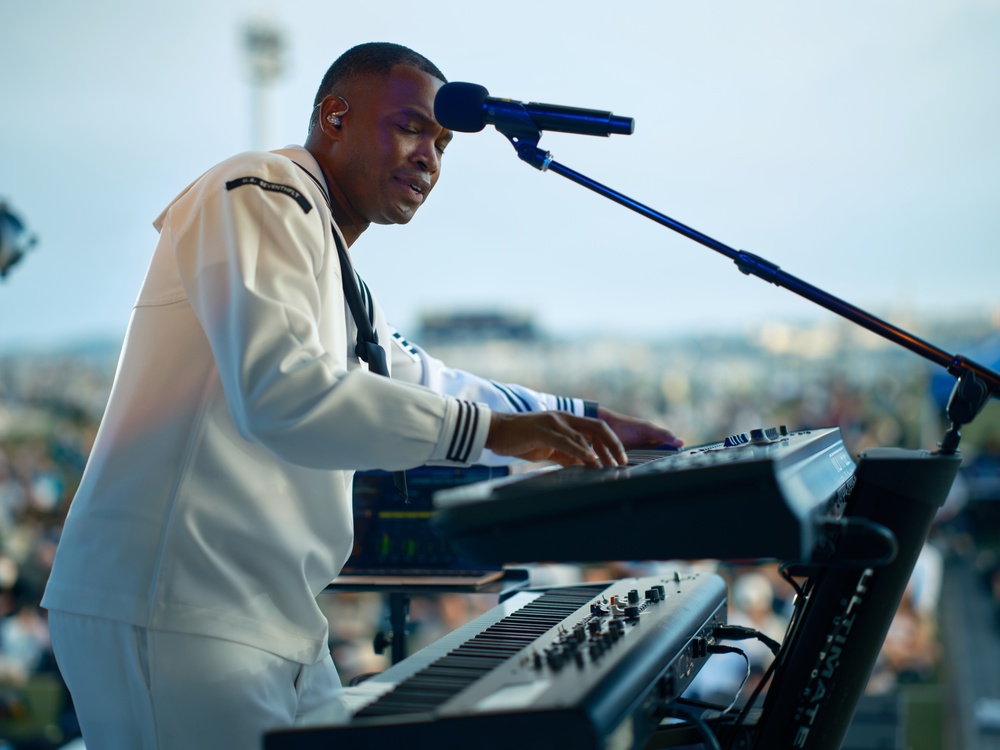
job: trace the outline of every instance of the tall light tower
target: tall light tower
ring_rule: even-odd
[[[275,24],[265,19],[256,19],[246,24],[243,31],[243,42],[251,82],[252,110],[251,122],[252,132],[252,149],[264,150],[275,145],[269,143],[268,125],[270,120],[267,104],[267,95],[272,85],[285,71],[285,39],[282,30]]]

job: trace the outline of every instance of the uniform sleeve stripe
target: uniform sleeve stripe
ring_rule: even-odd
[[[527,411],[534,411],[528,401],[518,394],[508,385],[495,381],[491,381],[504,395],[512,407],[518,412]]]
[[[462,423],[463,415],[464,415],[465,403],[460,401],[459,404],[459,410],[457,419],[451,442],[446,455],[447,460],[455,460],[454,455],[459,433],[459,429]]]
[[[474,440],[474,437],[477,431],[479,418],[479,410],[471,405],[470,406],[472,420],[467,433],[467,438],[464,443],[464,448],[460,457],[460,461],[464,463],[468,462]]]
[[[494,385],[504,398],[512,409],[519,412],[524,410],[523,409],[520,404],[514,399],[513,395],[508,392],[502,384],[491,380],[490,382]]]
[[[472,439],[478,425],[478,410],[467,401],[459,401],[459,411],[451,443],[446,456],[449,461],[466,462],[471,451]]]
[[[462,450],[457,459],[463,463],[468,463],[469,459],[469,455],[472,451],[472,443],[476,433],[476,428],[479,427],[479,410],[471,404],[469,404],[469,416],[472,417],[471,421],[466,419],[466,428],[462,435]]]

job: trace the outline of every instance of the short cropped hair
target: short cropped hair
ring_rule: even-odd
[[[316,94],[309,124],[310,133],[317,121],[319,104],[329,95],[336,93],[337,88],[345,81],[356,77],[373,76],[387,77],[395,65],[408,65],[428,74],[444,82],[448,81],[438,67],[425,57],[402,45],[385,42],[371,42],[358,45],[348,50],[335,60],[324,75]]]

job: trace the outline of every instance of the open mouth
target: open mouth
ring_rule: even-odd
[[[398,178],[397,176],[396,181],[406,188],[411,194],[415,198],[422,200],[426,194],[428,189],[427,185],[421,182],[412,182],[404,178]]]

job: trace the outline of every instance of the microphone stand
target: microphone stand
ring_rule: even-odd
[[[916,336],[782,270],[779,266],[753,253],[732,248],[553,160],[551,153],[536,146],[542,134],[526,111],[514,113],[494,122],[496,129],[505,135],[517,151],[518,157],[537,169],[556,173],[729,258],[745,275],[752,275],[793,292],[943,367],[957,379],[946,410],[951,424],[940,445],[940,454],[951,455],[957,451],[961,426],[970,423],[992,397],[1000,398],[1000,373],[958,354],[951,354]]]
[[[752,700],[738,717],[719,715],[714,718],[715,729],[730,750],[765,750],[775,747],[794,747],[806,750],[839,750],[938,509],[943,505],[962,461],[957,451],[961,426],[970,423],[992,397],[1000,397],[1000,374],[961,355],[953,355],[806,282],[782,271],[777,265],[748,251],[736,250],[554,161],[550,153],[537,147],[541,133],[526,111],[511,110],[493,124],[514,146],[519,157],[540,171],[552,171],[732,259],[740,271],[787,289],[943,367],[957,379],[946,409],[950,423],[937,452],[876,447],[860,454],[841,520],[850,526],[882,529],[897,540],[894,558],[860,560],[851,554],[849,536],[831,540],[833,552],[826,558],[790,568],[791,575],[806,575],[808,585],[801,588],[801,604],[775,660],[770,689],[761,708],[751,717]],[[683,740],[672,743],[668,728],[660,728],[656,748],[684,744]]]

